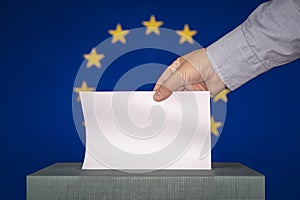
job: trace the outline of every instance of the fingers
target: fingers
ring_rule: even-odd
[[[158,89],[166,79],[168,79],[173,73],[172,69],[171,69],[168,67],[163,73],[160,77],[156,83],[155,87],[154,87],[153,91],[157,91]]]
[[[169,89],[163,86],[160,86],[156,92],[153,97],[154,100],[158,102],[162,101],[169,97],[172,93],[172,90]]]
[[[207,86],[204,81],[203,75],[202,75],[201,71],[192,64],[195,62],[195,55],[190,54],[185,57],[187,58],[181,57],[171,64],[163,74],[162,74],[154,88],[155,93],[153,97],[154,101],[162,101],[166,99],[171,95],[173,91],[180,90],[199,91],[208,90]],[[198,65],[202,66],[201,64]]]
[[[182,62],[182,58],[180,57],[176,59],[163,73],[158,80],[153,90],[153,91],[157,91],[160,86],[164,82],[181,66]]]
[[[201,83],[197,83],[190,85],[182,86],[176,89],[176,91],[208,91],[208,89],[205,83],[206,82],[199,82]],[[155,101],[162,101],[166,99],[172,94],[172,90],[169,89],[163,85],[156,91],[156,92],[153,98],[154,98]]]
[[[182,75],[182,70],[179,70],[182,68],[178,68],[176,72],[174,73],[166,80],[160,85],[158,86],[155,94],[153,97],[155,101],[162,101],[169,97],[172,93],[172,91],[178,90],[179,89],[184,90],[185,84],[185,80]]]

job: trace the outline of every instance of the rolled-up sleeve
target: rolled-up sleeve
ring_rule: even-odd
[[[262,4],[250,15],[246,21],[229,33],[211,45],[207,49],[207,53],[213,67],[223,82],[230,90],[234,90],[260,74],[269,70],[274,67],[279,66],[292,61],[300,57],[300,0],[274,0]]]

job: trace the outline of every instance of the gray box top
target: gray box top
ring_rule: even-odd
[[[150,172],[140,173],[136,173],[137,171],[133,171],[133,173],[125,172],[117,170],[81,170],[82,163],[55,163],[55,164],[34,173],[28,176],[178,176],[237,176],[265,176],[258,172],[245,166],[240,163],[213,163],[213,170],[159,170]],[[142,170],[138,172],[143,172]]]

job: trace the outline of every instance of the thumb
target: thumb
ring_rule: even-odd
[[[184,86],[185,81],[180,72],[181,71],[179,67],[179,70],[178,70],[172,74],[172,75],[159,86],[156,92],[153,97],[154,100],[160,102],[158,101],[162,101],[168,98],[172,93],[174,91],[183,86]]]

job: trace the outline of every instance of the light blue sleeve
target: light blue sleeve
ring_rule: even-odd
[[[300,57],[300,0],[274,0],[262,4],[250,15],[246,21],[229,33],[208,47],[207,48],[207,54],[215,70],[225,85],[231,90],[235,89],[262,73],[267,71],[274,67],[279,66],[292,61]]]

